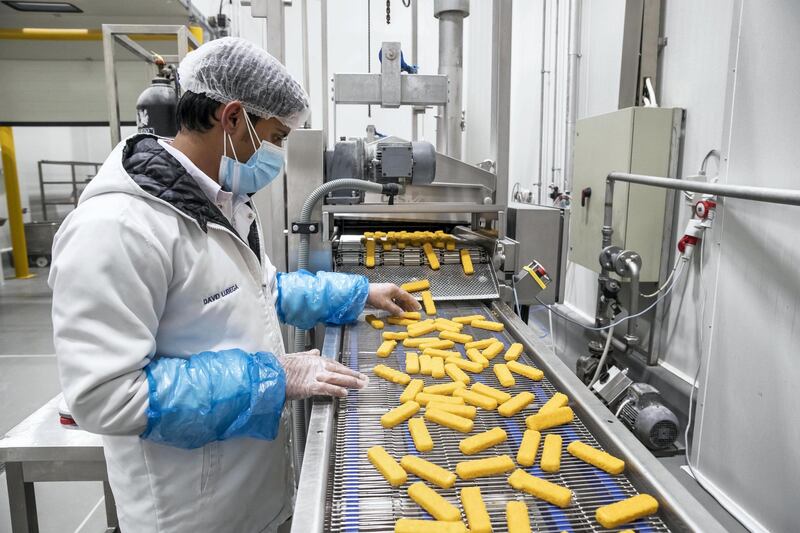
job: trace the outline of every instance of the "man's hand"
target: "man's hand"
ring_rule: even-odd
[[[370,283],[367,304],[378,309],[387,311],[392,315],[399,315],[406,311],[419,311],[422,307],[414,298],[411,294],[394,284],[388,283]]]
[[[319,395],[342,397],[347,396],[348,389],[362,389],[368,384],[369,380],[367,376],[351,369],[333,360],[322,358],[318,350],[285,355],[278,358],[279,362],[284,369],[286,377],[286,396],[287,400],[301,399]]]

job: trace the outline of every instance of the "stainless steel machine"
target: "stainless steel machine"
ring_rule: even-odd
[[[598,507],[641,492],[649,493],[661,503],[658,515],[632,524],[637,531],[724,531],[716,521],[554,353],[541,332],[534,332],[517,314],[539,294],[548,301],[560,300],[566,217],[561,210],[530,210],[508,206],[508,58],[503,55],[510,43],[510,3],[496,1],[493,12],[495,38],[492,105],[496,123],[491,134],[497,160],[484,165],[465,164],[456,148],[460,134],[460,69],[450,69],[453,57],[441,57],[461,51],[461,21],[468,13],[468,1],[436,1],[434,8],[449,37],[440,48],[440,74],[433,77],[400,73],[400,43],[383,43],[381,74],[333,74],[333,105],[440,106],[445,110],[438,147],[394,137],[378,138],[370,127],[363,138],[341,138],[329,146],[326,128],[295,130],[287,148],[287,175],[282,184],[257,199],[269,230],[266,244],[279,268],[339,271],[366,275],[372,282],[403,283],[415,279],[428,278],[440,317],[481,314],[504,324],[504,331],[492,334],[506,344],[523,343],[522,361],[542,369],[546,377],[539,383],[520,379],[508,392],[533,391],[536,401],[515,417],[505,418],[486,410],[476,419],[475,432],[498,426],[506,430],[510,438],[486,453],[516,455],[525,426],[521,418],[545,403],[557,390],[567,394],[577,417],[573,423],[549,431],[560,434],[566,443],[578,438],[626,460],[626,473],[613,477],[564,453],[559,474],[545,474],[535,467],[528,470],[571,489],[574,502],[564,510],[514,490],[502,475],[482,479],[479,484],[495,531],[505,531],[505,503],[513,499],[526,501],[536,531],[600,531],[593,514]],[[317,398],[308,406],[295,405],[294,444],[300,471],[292,531],[296,533],[359,531],[392,531],[398,518],[430,518],[406,494],[407,485],[393,489],[367,460],[367,448],[381,444],[395,459],[417,452],[404,425],[385,430],[378,420],[396,404],[403,387],[374,377],[368,387],[341,400]],[[311,345],[321,348],[322,354],[370,376],[378,360],[375,352],[382,336],[362,320],[343,327],[319,327],[310,335],[295,331],[295,348]],[[368,268],[364,232],[445,230],[455,241],[455,247],[434,249],[441,268],[434,271],[419,245],[377,246]],[[451,471],[463,457],[457,450],[461,434],[429,424],[435,448],[424,457]],[[538,258],[553,281],[547,294],[534,286],[534,276],[525,276],[525,268]],[[379,362],[404,371],[406,348],[399,344],[392,354]],[[453,489],[437,491],[457,505],[459,488],[477,483],[458,481]],[[461,250],[466,250],[474,265],[474,273],[468,276],[461,267]],[[498,388],[493,372],[474,374],[473,379]],[[470,325],[463,332],[476,335]]]
[[[525,426],[521,418],[537,409],[557,391],[567,394],[578,418],[573,423],[553,430],[567,443],[578,438],[626,460],[626,473],[613,477],[564,453],[559,474],[544,474],[536,466],[528,470],[573,490],[573,504],[564,510],[514,490],[502,475],[481,479],[480,485],[495,531],[505,531],[505,502],[514,499],[525,500],[537,531],[600,531],[593,514],[598,507],[644,491],[657,498],[661,506],[658,516],[635,522],[636,531],[722,531],[721,527],[662,465],[553,353],[548,344],[516,315],[514,293],[537,294],[536,290],[524,290],[516,284],[534,283],[516,274],[535,257],[523,257],[521,244],[538,228],[514,228],[515,240],[506,236],[506,203],[495,195],[495,176],[487,171],[432,152],[430,148],[394,138],[376,142],[368,139],[347,140],[328,151],[321,149],[320,131],[297,131],[288,152],[288,174],[296,183],[290,196],[298,195],[311,218],[291,225],[288,250],[296,249],[301,240],[308,240],[310,267],[365,275],[373,282],[403,283],[415,279],[429,279],[439,317],[482,314],[505,325],[505,331],[493,335],[508,345],[518,341],[526,348],[522,360],[545,371],[546,378],[538,383],[520,379],[508,392],[533,391],[536,401],[519,415],[508,419],[484,410],[476,420],[475,432],[498,426],[506,430],[510,439],[482,455],[516,454]],[[417,453],[404,425],[384,430],[379,417],[395,406],[404,387],[373,377],[368,387],[341,400],[315,399],[309,413],[292,532],[391,531],[398,518],[428,518],[424,511],[409,498],[404,487],[392,488],[370,464],[365,451],[373,445],[381,445],[395,458]],[[315,342],[326,356],[368,375],[378,362],[404,371],[406,349],[400,344],[388,359],[378,359],[374,351],[381,342],[380,333],[362,320],[349,326],[318,328]],[[434,249],[441,268],[433,271],[422,248],[415,245],[376,247],[373,267],[368,268],[363,232],[444,230],[455,239],[455,249]],[[429,424],[436,448],[423,456],[450,471],[463,457],[458,451],[459,433]],[[324,181],[329,202],[309,210],[309,199]],[[458,504],[458,490],[475,482],[458,481],[453,489],[439,491],[446,499]],[[460,260],[461,249],[467,249],[476,272],[465,275]],[[492,371],[471,376],[488,385],[500,387]],[[382,192],[359,192],[351,188],[354,177]],[[542,254],[560,256],[562,243],[555,241],[553,250],[540,249]],[[482,338],[488,334],[466,326],[464,332]],[[387,173],[387,154],[394,158]],[[346,179],[338,190],[335,179]],[[436,381],[425,376],[426,385]],[[560,216],[551,220],[559,226]]]
[[[474,235],[465,227],[455,227],[460,247],[467,247],[479,265],[472,281],[448,260],[452,252],[440,252],[443,267],[433,274],[415,249],[381,253],[374,269],[365,269],[360,260],[364,253],[358,240],[341,235],[333,253],[337,270],[365,273],[372,279],[399,282],[422,276],[430,280],[440,317],[481,314],[505,324],[505,331],[493,335],[507,344],[520,341],[526,349],[522,360],[543,370],[547,378],[537,383],[521,380],[507,392],[515,394],[529,389],[537,398],[529,409],[537,409],[558,390],[567,394],[578,418],[573,423],[554,430],[567,442],[578,439],[605,449],[626,461],[626,473],[613,477],[564,453],[560,473],[543,476],[574,491],[573,504],[564,510],[514,490],[502,475],[481,479],[479,484],[495,531],[505,531],[505,502],[516,498],[526,501],[536,531],[601,531],[594,518],[596,508],[643,491],[656,497],[662,506],[658,516],[634,523],[636,531],[723,531],[715,521],[554,354],[547,345],[498,298],[498,287],[487,240],[468,240]],[[395,406],[404,387],[373,377],[368,387],[341,400],[316,399],[311,413],[293,523],[293,532],[391,531],[397,518],[426,518],[426,514],[406,495],[406,486],[392,488],[368,462],[366,452],[372,445],[381,445],[395,458],[417,453],[405,425],[385,430],[379,423],[380,416]],[[406,351],[400,344],[388,359],[378,359],[374,351],[381,341],[380,332],[362,321],[345,327],[328,327],[325,331],[322,354],[371,376],[371,368],[379,362],[403,371]],[[522,417],[533,411],[527,410],[512,418],[504,418],[491,411],[480,411],[474,433],[498,426],[506,430],[510,439],[477,457],[507,453],[514,458],[525,427]],[[458,441],[464,436],[452,430],[428,424],[435,446],[424,458],[452,471],[463,457],[458,451]],[[475,482],[458,481],[453,489],[437,491],[454,504],[459,503],[458,490]],[[495,375],[488,371],[471,376],[478,381],[499,388]],[[375,227],[385,227],[385,219],[371,219]],[[543,474],[536,466],[528,470],[537,475]],[[437,382],[426,375],[426,385]],[[360,218],[361,227],[366,227],[367,218]],[[476,334],[468,325],[463,332]]]

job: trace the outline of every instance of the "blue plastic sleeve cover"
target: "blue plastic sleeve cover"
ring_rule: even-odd
[[[319,322],[335,325],[340,325],[355,321],[364,308],[369,290],[369,282],[365,276],[321,271],[315,275],[305,270],[290,273],[277,273],[278,294],[276,306],[279,317],[282,322],[304,329],[310,329]]]
[[[261,352],[251,354],[238,349],[232,349],[216,352],[203,352],[186,358],[158,357],[145,366],[149,389],[149,406],[147,410],[147,427],[141,438],[172,446],[189,449],[201,447],[211,442],[239,437],[273,440],[277,435],[285,399],[285,376],[283,368],[271,353]]]

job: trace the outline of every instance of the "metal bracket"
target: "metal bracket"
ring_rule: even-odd
[[[291,232],[294,234],[315,234],[319,232],[320,226],[320,222],[309,222],[305,223],[299,222],[293,222],[291,226]]]
[[[399,42],[383,42],[382,47],[381,76],[381,107],[388,108],[396,108],[401,106],[401,74],[400,61],[401,55]]]
[[[334,103],[338,105],[383,105],[383,96],[382,91],[383,85],[382,74],[356,74],[346,73],[333,75],[334,90]],[[415,74],[415,75],[399,75],[400,91],[399,105],[424,106],[443,106],[447,104],[448,94],[447,76],[429,75]]]

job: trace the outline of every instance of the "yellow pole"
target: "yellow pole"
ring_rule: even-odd
[[[189,26],[189,31],[191,32],[198,42],[198,43],[202,45],[204,41],[203,27],[196,25]]]
[[[0,40],[25,40],[48,41],[102,41],[102,31],[98,29],[78,28],[0,28]],[[174,34],[131,34],[127,36],[136,41],[168,41],[174,39]],[[202,44],[202,28],[197,27],[200,33],[198,38],[196,31],[190,27],[190,30],[198,39]]]
[[[17,171],[13,133],[12,128],[8,126],[0,126],[0,149],[2,153],[2,163],[12,246],[12,254],[17,278],[28,278],[33,277],[29,271],[27,249],[24,231],[19,183]]]

